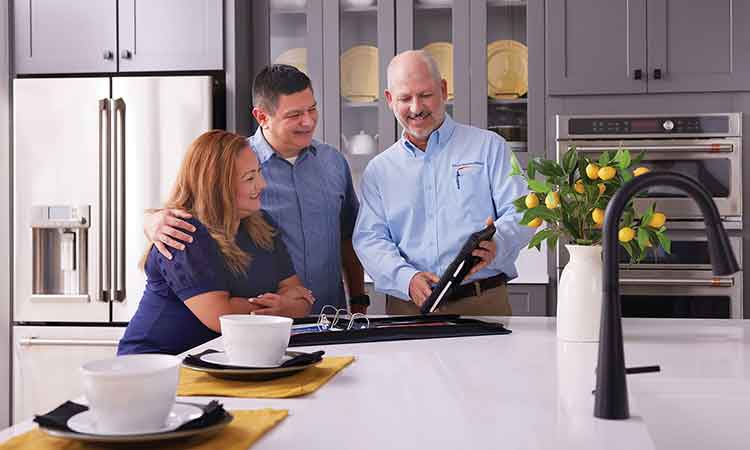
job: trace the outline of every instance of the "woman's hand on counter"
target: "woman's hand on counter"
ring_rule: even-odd
[[[264,315],[270,315],[290,317],[303,317],[309,314],[311,308],[311,304],[307,299],[296,294],[295,291],[287,291],[283,294],[267,293],[250,299],[251,304],[258,306],[260,308],[252,312],[253,314]]]

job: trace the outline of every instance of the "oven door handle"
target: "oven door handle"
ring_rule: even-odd
[[[713,287],[734,287],[734,279],[730,277],[716,277],[708,279],[682,278],[639,278],[621,277],[619,281],[621,285],[626,285],[630,286],[635,285],[660,286],[690,286]]]
[[[695,145],[666,145],[651,146],[647,145],[631,146],[625,146],[632,151],[640,151],[651,152],[655,151],[668,152],[688,152],[705,153],[732,152],[734,148],[733,144],[719,143]],[[588,146],[577,144],[576,149],[580,152],[589,153],[596,153],[608,151],[617,151],[621,146]]]

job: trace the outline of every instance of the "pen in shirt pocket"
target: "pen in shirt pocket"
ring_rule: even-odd
[[[460,175],[461,177],[460,169],[462,168],[457,168],[456,171],[456,185],[458,190],[462,189],[461,188],[460,183]]]

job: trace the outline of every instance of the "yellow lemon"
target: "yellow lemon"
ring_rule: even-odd
[[[616,174],[616,170],[614,167],[606,166],[601,168],[600,168],[598,172],[598,177],[605,181],[612,179]]]
[[[526,196],[525,200],[525,204],[528,209],[536,207],[539,205],[539,200],[536,194],[534,193],[530,193]]]
[[[576,182],[574,188],[575,192],[582,194],[586,191],[585,190],[583,182],[579,180],[579,181]]]
[[[600,208],[595,208],[592,212],[592,218],[595,224],[601,224],[604,222],[605,212]]]
[[[606,187],[603,183],[599,183],[598,185],[599,193],[600,195],[604,193],[606,191]]]
[[[542,219],[538,217],[537,217],[528,222],[527,226],[535,228],[541,225],[542,223]]]
[[[548,193],[545,199],[545,204],[548,209],[554,209],[558,207],[559,207],[560,201],[559,193],[554,191]]]
[[[655,212],[652,216],[648,223],[648,226],[657,229],[661,228],[664,224],[666,220],[666,218],[665,214],[659,212]]]
[[[646,173],[650,172],[650,169],[649,169],[645,167],[637,167],[633,172],[634,176],[639,176]]]
[[[600,168],[595,164],[591,163],[587,165],[585,170],[587,175],[591,180],[595,180],[599,177],[598,172]]]
[[[624,227],[619,230],[618,237],[620,242],[628,242],[632,240],[635,236],[635,232],[632,228],[628,227]]]

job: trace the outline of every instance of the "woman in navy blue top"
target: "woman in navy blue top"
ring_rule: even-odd
[[[118,354],[149,353],[178,354],[219,336],[220,330],[219,316],[227,314],[265,314],[299,317],[307,315],[314,300],[309,290],[305,289],[296,275],[286,248],[266,215],[260,211],[260,194],[265,186],[257,159],[244,138],[229,132],[214,130],[199,136],[192,144],[185,157],[171,197],[167,204],[171,208],[180,208],[191,212],[192,217],[186,220],[196,229],[193,235],[194,243],[175,253],[173,259],[167,259],[151,245],[142,262],[147,276],[146,287],[137,311],[130,322],[118,348]]]

